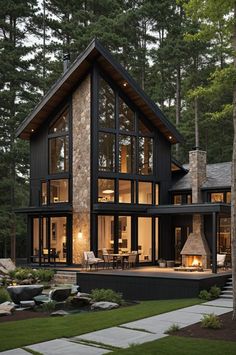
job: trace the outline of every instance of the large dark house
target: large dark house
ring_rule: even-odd
[[[31,262],[41,263],[45,251],[58,262],[77,265],[82,263],[84,251],[93,250],[99,257],[103,248],[115,252],[139,251],[139,263],[154,263],[161,258],[189,266],[195,263],[206,268],[212,267],[216,271],[216,253],[226,253],[230,260],[230,163],[206,165],[206,153],[197,149],[190,152],[190,166],[183,166],[171,158],[171,145],[182,142],[182,137],[157,106],[153,103],[124,69],[98,41],[94,40],[80,56],[69,67],[33,111],[23,122],[16,133],[19,137],[30,141],[30,207],[23,210],[28,216],[29,247],[28,256]]]

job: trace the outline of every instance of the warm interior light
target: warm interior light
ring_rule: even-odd
[[[114,190],[106,189],[108,190],[103,190],[102,193],[105,194],[110,194],[114,193]]]
[[[120,243],[122,243],[122,238],[119,238],[118,241]]]

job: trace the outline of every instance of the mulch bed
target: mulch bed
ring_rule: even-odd
[[[28,310],[23,310],[25,311],[16,311],[12,313],[12,315],[0,317],[0,323],[5,322],[21,320],[29,319],[34,318],[38,318],[49,317],[49,314],[42,312],[36,312]]]
[[[197,323],[193,325],[183,328],[176,332],[172,333],[172,335],[196,338],[200,338],[216,340],[235,341],[236,343],[236,319],[234,322],[232,319],[232,312],[230,312],[220,316],[219,317],[221,321],[221,328],[219,329],[213,329],[203,328],[201,327],[201,323]]]

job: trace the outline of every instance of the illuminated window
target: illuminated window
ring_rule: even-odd
[[[226,203],[229,203],[230,205],[231,201],[231,192],[227,192],[226,195]]]
[[[41,205],[47,205],[48,201],[47,194],[47,184],[46,182],[42,182],[41,185]]]
[[[69,192],[68,179],[58,179],[56,180],[50,180],[50,203],[54,204],[59,203],[65,203],[69,201]]]
[[[159,186],[157,183],[155,186],[155,204],[158,205],[159,203]]]
[[[212,203],[215,203],[224,202],[224,193],[211,193],[210,198]]]
[[[119,180],[119,203],[131,203],[131,181],[127,180]]]
[[[60,133],[67,132],[69,129],[69,114],[68,110],[67,110],[63,112],[63,113],[50,128],[49,132],[50,134],[55,133]]]
[[[182,203],[182,195],[174,195],[173,198],[173,204],[176,205],[181,205]]]
[[[135,171],[135,138],[131,136],[125,135],[119,135],[119,171],[122,173],[134,173]]]
[[[115,181],[112,179],[98,179],[98,202],[102,202],[105,203],[110,202],[114,202],[115,196]]]
[[[138,186],[138,198],[139,204],[152,204],[152,183],[150,182],[143,182],[139,181]]]
[[[139,149],[138,153],[139,157],[139,174],[144,175],[149,175],[153,174],[153,139],[149,137],[139,137]]]

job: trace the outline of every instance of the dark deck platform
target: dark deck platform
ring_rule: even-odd
[[[172,269],[164,269],[162,270],[156,267],[139,267],[139,268],[124,270],[114,270],[82,271],[77,271],[77,283],[80,285],[83,292],[89,292],[93,289],[98,288],[110,288],[118,292],[122,292],[125,299],[136,300],[170,299],[198,297],[200,291],[204,289],[208,289],[212,286],[216,285],[219,287],[223,287],[230,276],[231,278],[231,271],[228,270],[219,272],[218,274],[212,274],[210,270],[202,272],[177,272]]]

